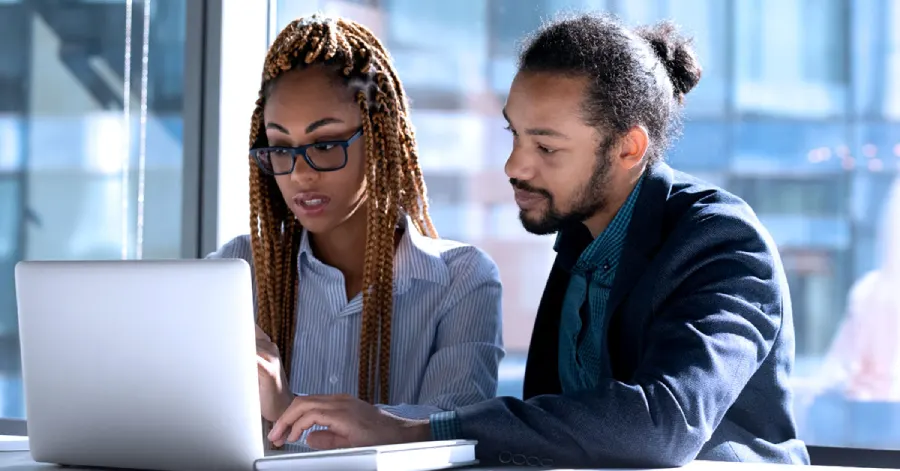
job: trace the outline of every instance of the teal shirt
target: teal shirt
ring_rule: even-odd
[[[562,307],[559,344],[559,374],[563,392],[567,393],[594,387],[602,377],[609,377],[609,363],[604,342],[606,335],[606,308],[633,211],[643,178],[641,178],[619,211],[604,231],[584,250],[571,270],[571,276]],[[461,438],[461,425],[455,411],[448,411],[430,415],[430,426],[433,440],[451,440]]]
[[[560,383],[564,394],[596,387],[600,379],[610,375],[607,351],[605,346],[607,314],[606,307],[613,284],[633,211],[641,185],[641,179],[605,230],[583,251],[570,271],[570,280],[563,303],[559,333],[559,351],[558,362]]]

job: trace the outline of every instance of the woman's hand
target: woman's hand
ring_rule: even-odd
[[[258,325],[256,328],[256,337],[259,387],[262,417],[271,422],[276,421],[288,407],[294,397],[290,389],[287,378],[282,365],[278,348]]]
[[[328,430],[314,431],[307,436],[306,443],[311,447],[317,449],[329,449],[427,441],[432,439],[428,421],[417,421],[401,418],[383,411],[372,405],[352,396],[342,395],[296,396],[285,412],[274,424],[267,438],[276,446],[299,440],[304,430],[316,425],[327,427]]]

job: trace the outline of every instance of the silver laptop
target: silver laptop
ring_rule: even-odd
[[[20,262],[15,271],[28,433],[34,461],[70,465],[168,470],[249,470],[264,453],[258,386],[250,267],[243,260],[183,260],[179,261]]]

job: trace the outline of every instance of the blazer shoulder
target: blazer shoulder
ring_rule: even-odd
[[[707,230],[744,228],[768,236],[758,217],[750,205],[738,196],[722,188],[692,176],[680,172],[676,172],[672,190],[666,203],[666,219],[669,225]]]

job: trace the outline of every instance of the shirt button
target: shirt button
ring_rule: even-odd
[[[329,379],[330,383],[332,384],[336,384],[338,380],[338,378],[336,375],[332,375]]]

